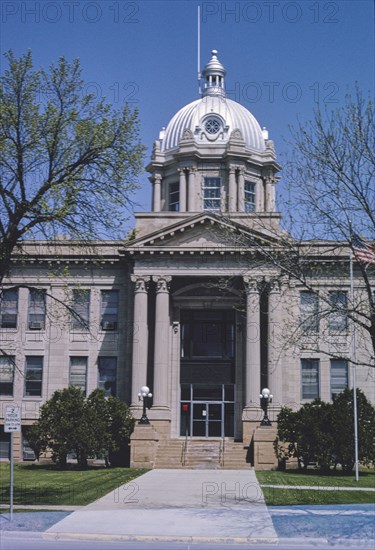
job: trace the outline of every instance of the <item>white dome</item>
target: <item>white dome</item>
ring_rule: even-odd
[[[197,144],[201,143],[207,145],[209,142],[215,145],[224,144],[228,141],[233,130],[239,129],[245,142],[246,148],[261,151],[265,151],[265,143],[261,128],[254,116],[244,107],[240,104],[234,101],[218,95],[208,95],[200,99],[195,101],[182,108],[171,120],[166,128],[164,137],[161,147],[162,151],[168,151],[177,147],[186,129],[191,131]],[[206,124],[208,120],[217,120],[217,133],[207,132]]]

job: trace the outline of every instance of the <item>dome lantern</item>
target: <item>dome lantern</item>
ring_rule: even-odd
[[[202,70],[202,75],[204,79],[203,92],[203,97],[210,95],[217,95],[225,97],[225,87],[224,78],[226,74],[226,70],[217,57],[218,51],[216,50],[212,50],[212,57],[211,59]]]

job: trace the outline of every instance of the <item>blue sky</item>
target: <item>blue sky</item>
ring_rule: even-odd
[[[345,93],[357,82],[365,92],[374,93],[374,47],[373,26],[374,8],[372,0],[316,1],[260,0],[201,1],[201,66],[209,60],[211,49],[218,49],[220,59],[227,69],[226,83],[229,97],[240,102],[254,114],[262,126],[266,126],[274,142],[280,164],[287,151],[288,126],[296,124],[297,117],[310,119],[316,99],[328,107],[337,108],[344,99]],[[46,66],[62,55],[71,59],[79,56],[89,90],[103,96],[119,107],[126,100],[139,108],[142,127],[142,140],[148,148],[148,159],[159,131],[182,106],[198,98],[197,73],[197,1],[173,0],[118,1],[60,0],[1,0],[1,52],[12,48],[18,55],[31,48],[36,66]],[[150,210],[151,186],[145,174],[141,178],[142,188],[135,197],[139,210]]]

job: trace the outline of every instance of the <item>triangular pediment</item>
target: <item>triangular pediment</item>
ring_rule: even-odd
[[[177,249],[181,251],[195,250],[216,251],[224,250],[225,251],[254,248],[258,246],[266,246],[277,241],[274,237],[235,222],[218,214],[205,212],[200,214],[193,215],[185,219],[127,243],[125,249],[134,251],[164,249]]]

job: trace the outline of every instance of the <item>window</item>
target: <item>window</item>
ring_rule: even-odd
[[[179,182],[176,182],[169,185],[169,211],[179,211],[179,203],[180,197],[179,186]]]
[[[46,312],[45,307],[45,290],[34,289],[30,289],[29,294],[28,324],[29,330],[43,330],[45,327],[45,316]]]
[[[18,289],[7,289],[2,291],[0,307],[1,328],[17,328],[18,297]]]
[[[346,360],[342,359],[332,359],[331,362],[330,376],[331,384],[331,396],[332,400],[340,393],[345,390],[348,386],[348,364]]]
[[[319,300],[318,295],[311,291],[302,291],[300,294],[300,302],[301,324],[302,331],[306,334],[319,333]]]
[[[116,396],[116,381],[117,361],[117,357],[98,357],[98,368],[99,380],[98,387],[104,390],[106,396]]]
[[[221,128],[221,121],[215,118],[211,117],[206,120],[205,125],[205,129],[208,134],[214,135],[218,133]],[[214,84],[215,86],[216,84],[216,80]]]
[[[319,359],[301,359],[301,369],[302,391],[302,399],[312,400],[319,397]]]
[[[245,212],[254,212],[256,207],[256,195],[255,191],[256,185],[255,183],[249,181],[245,181]]]
[[[14,369],[15,371],[15,356],[0,356],[0,394],[4,395],[13,396]]]
[[[25,396],[42,396],[42,386],[43,364],[43,356],[27,356],[26,359],[25,387]]]
[[[108,331],[112,331],[117,330],[118,316],[118,290],[101,290],[101,326],[102,330]]]
[[[328,320],[329,332],[331,333],[346,332],[348,328],[347,305],[347,293],[344,291],[333,291],[329,293],[329,299],[331,310]]]
[[[84,329],[88,328],[89,324],[90,295],[90,291],[85,289],[73,289],[72,296],[72,308],[78,317],[71,315],[71,325],[73,329]]]
[[[87,357],[83,357],[70,357],[69,385],[77,387],[83,391],[86,396],[87,369]]]
[[[203,184],[203,194],[204,206],[203,204],[205,210],[220,210],[221,204],[221,182],[220,178],[216,177],[205,177]]]

